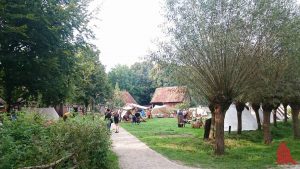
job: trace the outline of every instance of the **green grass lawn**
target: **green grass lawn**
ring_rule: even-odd
[[[276,166],[276,153],[278,146],[281,141],[285,141],[288,147],[291,151],[292,156],[296,161],[300,161],[300,141],[293,140],[292,133],[292,125],[289,123],[285,125],[280,123],[278,124],[278,128],[272,128],[273,143],[270,145],[263,145],[263,134],[259,131],[245,131],[239,136],[233,132],[231,134],[225,133],[226,154],[221,157],[213,156],[213,144],[209,142],[203,141],[203,136],[204,132],[203,128],[199,129],[193,129],[189,124],[184,128],[177,128],[177,119],[169,118],[161,118],[159,119],[152,119],[138,125],[133,125],[129,123],[122,123],[122,127],[141,140],[154,150],[173,160],[183,163],[187,165],[205,168],[240,169],[243,168],[268,168]]]

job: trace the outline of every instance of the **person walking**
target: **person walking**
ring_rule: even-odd
[[[110,132],[112,121],[112,115],[110,109],[107,109],[105,113],[105,119],[107,122],[107,127]]]
[[[119,122],[120,116],[119,118],[120,114],[119,116],[119,111],[116,111],[113,116],[114,121],[116,128],[116,129],[115,133],[119,133]]]

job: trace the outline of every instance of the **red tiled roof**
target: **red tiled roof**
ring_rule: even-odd
[[[178,103],[183,102],[186,98],[187,91],[187,87],[180,87],[177,86],[173,87],[164,87],[158,88],[156,89],[151,101],[151,103]]]
[[[126,91],[121,91],[122,95],[122,99],[125,104],[132,103],[137,104],[137,103],[130,93]]]

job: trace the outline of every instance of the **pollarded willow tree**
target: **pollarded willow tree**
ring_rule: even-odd
[[[258,69],[259,59],[257,53],[259,41],[255,35],[254,23],[252,13],[252,11],[255,6],[252,1],[221,1],[217,0],[209,1],[203,1],[188,0],[184,1],[167,1],[167,17],[169,24],[168,34],[170,35],[170,43],[164,46],[164,53],[159,59],[169,63],[177,64],[182,75],[189,84],[189,85],[197,94],[210,102],[214,106],[215,124],[215,154],[220,155],[224,154],[224,119],[226,111],[234,99],[238,99],[242,97],[251,86],[252,77],[254,77]]]
[[[300,85],[299,87],[300,79],[300,66],[299,68],[300,62],[300,17],[299,6],[295,6],[292,14],[292,19],[287,26],[288,33],[281,37],[283,42],[282,47],[283,49],[288,52],[288,64],[287,68],[284,73],[284,78],[281,82],[281,88],[283,95],[283,101],[285,108],[285,114],[286,112],[286,107],[288,103],[292,110],[293,133],[295,139],[300,139],[300,126],[299,122],[300,100]]]
[[[280,17],[279,5],[292,4],[283,0],[276,0],[276,2],[268,0],[261,1],[255,0],[182,0],[166,0],[167,34],[170,36],[168,42],[163,43],[161,53],[157,55],[159,61],[176,65],[181,76],[198,96],[208,101],[214,107],[215,125],[215,154],[220,155],[224,154],[224,119],[226,111],[232,102],[236,100],[244,99],[250,90],[261,76],[256,76],[261,72],[261,68],[269,68],[264,65],[273,65],[274,58],[278,58],[272,54],[277,54],[276,45],[277,39],[273,37],[277,32],[277,28],[273,35],[273,26],[284,24]]]
[[[260,47],[259,53],[261,62],[260,64],[259,73],[256,77],[256,81],[248,94],[249,101],[253,101],[257,108],[257,103],[262,103],[263,113],[264,118],[263,119],[264,141],[267,144],[271,144],[270,119],[271,112],[279,106],[280,102],[285,102],[292,99],[286,98],[287,93],[299,94],[299,87],[297,91],[294,87],[293,92],[289,91],[288,84],[292,84],[298,73],[295,68],[296,61],[295,56],[298,50],[299,40],[297,41],[300,34],[299,33],[299,13],[297,9],[298,7],[295,1],[285,0],[278,0],[274,1],[264,1],[259,3],[259,11],[258,9],[259,18],[258,22],[261,26],[258,27],[257,31],[261,36],[262,43],[259,45]],[[294,72],[290,71],[287,70],[294,70]]]

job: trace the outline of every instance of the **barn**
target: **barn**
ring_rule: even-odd
[[[164,87],[156,88],[155,92],[151,100],[151,103],[153,107],[156,105],[165,105],[170,107],[174,107],[178,104],[180,104],[186,102],[190,102],[190,97],[188,93],[188,90],[186,86],[174,86],[172,87]]]

